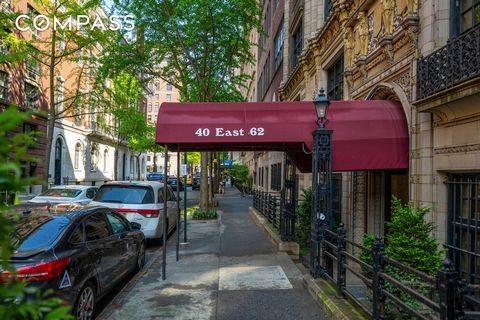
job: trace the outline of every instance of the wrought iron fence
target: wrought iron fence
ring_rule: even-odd
[[[480,76],[480,24],[478,26],[454,39],[448,40],[447,45],[444,46],[425,57],[420,58],[418,62],[417,79],[417,99],[421,99],[478,76]]]
[[[270,193],[256,190],[253,190],[253,207],[259,211],[269,222],[274,228],[279,229],[280,227],[280,198],[271,194]]]
[[[377,236],[371,249],[348,239],[346,228],[341,223],[336,232],[323,228],[323,236],[320,241],[319,265],[323,271],[322,276],[334,282],[339,296],[348,297],[353,301],[375,320],[380,319],[440,319],[444,320],[463,319],[480,319],[480,302],[476,293],[480,288],[474,285],[468,285],[460,276],[459,272],[455,271],[450,260],[446,259],[442,268],[435,277],[424,273],[387,256],[384,251],[384,244],[381,238]],[[372,263],[368,263],[357,254],[353,254],[353,247],[358,252],[370,255]]]

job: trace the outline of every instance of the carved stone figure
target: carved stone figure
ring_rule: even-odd
[[[360,55],[362,55],[366,56],[368,51],[368,35],[369,33],[368,28],[368,24],[366,12],[363,11],[359,13],[359,18],[358,31]]]
[[[353,32],[351,27],[347,27],[344,36],[344,43],[346,62],[346,68],[349,68],[353,66],[354,50],[354,43]]]
[[[389,35],[393,33],[394,21],[394,14],[395,0],[381,0],[382,7],[383,9],[382,14],[384,26],[384,33]]]
[[[407,3],[408,12],[411,13],[417,13],[418,9],[418,0],[408,0]]]

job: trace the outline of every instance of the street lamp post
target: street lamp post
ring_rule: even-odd
[[[311,234],[310,271],[314,279],[326,273],[326,265],[324,260],[325,254],[325,247],[324,240],[326,227],[332,228],[332,134],[332,130],[326,129],[327,116],[328,108],[330,103],[323,89],[321,89],[313,101],[319,126],[312,134],[314,143],[313,147],[312,164],[312,211]]]

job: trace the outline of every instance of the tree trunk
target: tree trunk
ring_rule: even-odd
[[[119,148],[118,144],[115,145],[114,160],[114,180],[117,181],[118,181],[118,164]]]
[[[45,155],[44,171],[43,178],[43,182],[44,186],[48,187],[48,183],[50,167],[50,161],[53,142],[53,138],[55,122],[56,118],[55,117],[56,112],[55,107],[55,64],[56,34],[54,30],[52,34],[51,45],[51,51],[49,69],[49,82],[50,86],[49,91],[49,99],[50,97],[47,125],[47,137]]]
[[[200,210],[207,210],[208,208],[208,175],[208,153],[206,152],[202,152],[201,155],[201,165],[200,186],[200,205],[199,203]]]
[[[137,160],[136,163],[137,161],[137,166],[136,164],[137,170],[137,180],[140,181],[140,155],[142,154],[137,155],[135,156]]]

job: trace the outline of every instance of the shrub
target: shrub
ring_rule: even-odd
[[[192,218],[197,220],[201,220],[216,219],[217,217],[217,213],[215,208],[211,208],[213,209],[203,210],[198,209],[194,211]]]
[[[310,245],[311,221],[311,214],[312,192],[312,188],[308,188],[303,190],[300,204],[297,209],[296,214],[297,218],[296,235],[295,233],[296,240],[300,247],[301,252],[306,252]]]

